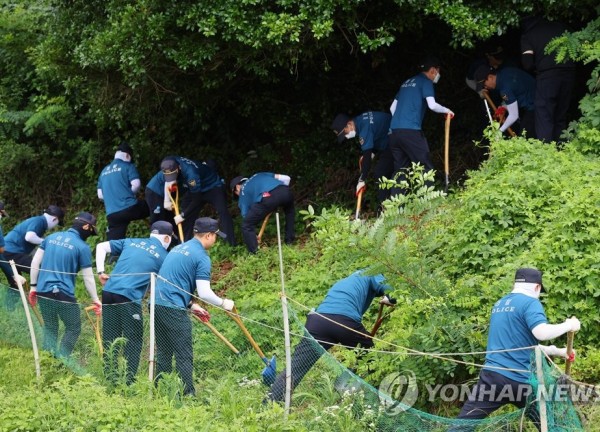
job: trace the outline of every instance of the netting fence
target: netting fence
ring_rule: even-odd
[[[184,309],[161,305],[151,306],[152,295],[140,303],[104,304],[102,315],[98,316],[85,304],[65,302],[39,296],[36,308],[23,302],[18,291],[3,284],[0,288],[0,334],[3,341],[25,348],[34,348],[28,327],[25,307],[29,309],[34,334],[40,348],[63,362],[76,373],[88,373],[97,377],[108,386],[129,385],[138,380],[153,380],[159,385],[172,385],[179,394],[193,394],[196,388],[202,388],[204,382],[224,375],[233,376],[239,382],[263,382],[266,406],[269,399],[283,402],[285,389],[285,365],[284,322],[281,307],[270,306],[268,324],[240,315],[241,326],[226,312],[217,308],[209,308],[212,317],[208,323],[202,322]],[[433,415],[416,409],[412,405],[419,387],[404,376],[386,377],[378,388],[356,374],[339,360],[345,347],[335,347],[327,352],[306,330],[303,323],[309,309],[292,301],[286,304],[290,322],[291,378],[293,383],[292,410],[315,415],[308,407],[315,402],[331,408],[318,414],[323,416],[334,415],[336,410],[347,410],[368,429],[384,431],[459,431],[536,430],[523,419],[525,410],[505,411],[483,420],[460,420]],[[533,361],[532,381],[533,391],[529,402],[544,411],[545,421],[551,431],[583,430],[582,424],[571,400],[572,392],[580,388],[568,382],[555,365],[544,358],[538,369],[537,362]],[[260,347],[254,349],[241,327],[245,327]],[[272,355],[280,361],[276,365]],[[160,291],[153,295],[160,298]]]

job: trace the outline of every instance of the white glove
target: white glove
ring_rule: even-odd
[[[172,201],[170,197],[171,193],[171,186],[176,185],[176,181],[171,181],[169,182],[165,182],[164,189],[164,198],[163,207],[167,210],[171,211],[173,210],[173,206]]]
[[[181,224],[184,220],[184,218],[181,214],[174,216],[174,221],[176,225],[177,225]]]
[[[358,195],[361,190],[366,187],[366,183],[362,180],[359,180],[356,187],[356,195]]]
[[[393,301],[386,295],[384,296],[383,296],[379,302],[381,304],[383,304],[389,306],[395,306],[395,302],[391,302]]]
[[[277,179],[282,183],[288,187],[291,180],[291,177],[283,174],[278,174]]]
[[[234,306],[234,302],[232,300],[228,299],[223,299],[222,308],[228,311],[229,311],[233,310]]]
[[[576,332],[580,330],[581,326],[581,324],[579,320],[575,317],[571,318],[569,318],[565,320],[565,323],[568,323],[570,327],[570,331]]]
[[[23,288],[27,282],[26,278],[25,278],[21,275],[18,274],[14,276],[14,279],[17,284],[22,286]]]
[[[454,118],[455,115],[453,111],[449,110],[448,109],[447,116],[449,116],[451,119]]]

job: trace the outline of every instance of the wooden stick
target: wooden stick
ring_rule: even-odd
[[[445,182],[445,192],[447,192],[449,184],[449,151],[450,129],[450,125],[452,117],[448,114],[446,114],[445,127],[445,137],[444,156],[444,160]]]
[[[573,350],[573,345],[575,333],[576,332],[570,331],[567,334],[567,358],[565,366],[565,374],[570,376],[572,363],[569,359],[571,357]]]
[[[536,366],[538,385],[538,395],[540,398],[538,401],[539,406],[540,424],[540,432],[548,432],[547,408],[546,403],[545,396],[544,398],[546,392],[543,390],[539,390],[545,386],[543,367],[542,363],[543,359],[541,348],[537,347],[535,348]]]
[[[357,203],[355,215],[355,219],[359,219],[360,212],[362,203],[362,198],[364,190],[364,188],[360,190],[357,197]]]
[[[204,321],[199,317],[196,315],[192,313],[192,315],[195,319],[209,328],[215,336],[216,336],[236,354],[239,354],[239,350],[221,333],[209,322],[208,321]]]
[[[272,213],[269,213],[264,219],[258,235],[257,236],[257,241],[260,243],[265,230],[269,219]]]
[[[179,196],[179,192],[178,187],[175,189],[176,193],[176,197],[174,200],[170,191],[169,192],[169,197],[172,203],[175,216],[177,216],[180,214],[178,204]],[[184,242],[184,238],[183,231],[181,224],[177,224],[177,226],[180,238],[180,242],[182,243]]]
[[[483,93],[485,98],[488,102],[491,107],[494,111],[494,113],[497,109],[496,105],[494,103],[486,90]],[[509,127],[507,130],[509,133],[511,137],[515,137],[516,135],[514,131]]]
[[[381,325],[383,321],[383,314],[384,304],[380,304],[380,305],[377,318],[375,323],[370,333],[371,336],[373,337],[376,333]]]
[[[266,357],[248,330],[239,316],[238,312],[235,306],[231,312],[227,311],[226,312],[236,323],[240,328],[250,343],[253,348],[257,353],[260,356],[261,360],[265,361]]]
[[[97,342],[99,349],[99,353],[101,357],[103,354],[103,348],[102,339],[100,333],[100,316],[96,314],[96,324],[94,324],[94,323],[90,316],[89,311],[95,309],[95,305],[90,305],[84,309],[86,313],[87,317],[91,324],[94,329]]]

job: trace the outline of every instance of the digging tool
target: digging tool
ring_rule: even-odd
[[[376,333],[380,327],[384,320],[387,315],[385,317],[383,314],[384,307],[387,306],[384,304],[380,304],[379,310],[378,312],[378,316],[374,325],[370,333],[371,337],[375,336]],[[390,302],[394,305],[397,303],[397,299],[389,298]]]
[[[44,326],[44,322],[40,312],[36,305],[29,304],[34,313],[37,319],[41,326]],[[28,288],[28,294],[30,291],[29,285],[26,281],[26,288]]]
[[[445,122],[445,135],[444,156],[444,160],[445,182],[445,192],[449,191],[448,190],[449,182],[449,151],[450,129],[450,125],[452,118],[451,116],[447,114]]]
[[[360,211],[361,211],[362,199],[364,191],[364,186],[358,193],[357,198],[357,202],[355,216],[355,220],[359,219]],[[359,173],[363,174],[362,173],[362,167],[363,157],[362,155],[359,159]]]
[[[272,213],[269,213],[264,219],[258,235],[257,236],[258,243],[260,243],[265,230],[269,219]]]
[[[100,333],[100,316],[96,314],[96,322],[93,321],[89,313],[90,311],[95,309],[95,305],[92,305],[85,308],[86,315],[91,324],[94,329],[95,334],[100,356],[104,355],[103,354],[103,348],[102,339]]]
[[[179,201],[179,192],[178,188],[176,184],[174,184],[169,191],[169,197],[172,203],[173,209],[175,216],[178,216],[180,213],[178,205]],[[182,224],[177,224],[178,231],[180,238],[180,242],[184,243],[183,229],[181,225]],[[175,199],[173,199],[172,192],[174,188],[175,194]]]
[[[573,361],[570,360],[571,357],[573,352],[573,344],[574,340],[575,332],[571,331],[567,333],[567,358],[565,366],[565,374],[569,376],[571,372],[571,368]]]
[[[498,109],[497,108],[496,106],[489,95],[485,90],[483,93],[486,101],[488,102],[494,112]],[[515,137],[516,135],[514,131],[509,127],[507,130],[509,133],[511,137]]]
[[[195,318],[195,319],[209,328],[215,336],[216,336],[229,348],[236,354],[239,354],[239,350],[221,333],[208,321],[203,321],[201,318],[194,314],[191,315]]]
[[[226,312],[236,323],[240,328],[254,349],[261,359],[266,365],[262,372],[262,377],[265,384],[270,386],[274,383],[276,376],[276,360],[275,356],[268,360],[244,324],[240,317],[236,307],[234,306],[232,312],[226,311]]]

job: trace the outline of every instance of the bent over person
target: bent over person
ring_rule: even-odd
[[[542,272],[534,268],[521,268],[516,271],[512,292],[498,300],[492,307],[490,320],[486,359],[478,381],[469,395],[469,400],[463,405],[458,419],[483,419],[504,405],[511,404],[524,409],[527,405],[527,397],[533,392],[529,384],[532,350],[539,342],[553,339],[571,331],[579,331],[581,322],[576,318],[570,318],[559,324],[549,324],[543,307],[538,298],[542,289]],[[555,345],[550,346],[538,345],[547,355],[567,357],[566,348],[559,349]],[[539,414],[534,404],[528,406],[526,414],[539,429]],[[476,425],[466,424],[452,428],[453,431],[473,431]]]
[[[174,357],[177,371],[183,382],[185,395],[195,395],[193,373],[192,324],[188,315],[188,309],[206,321],[209,317],[208,313],[195,303],[191,303],[193,291],[197,291],[199,298],[212,305],[231,311],[235,302],[217,296],[210,287],[211,267],[211,260],[207,252],[216,242],[217,237],[226,238],[226,234],[220,231],[218,221],[204,217],[196,220],[194,224],[194,237],[172,249],[165,260],[160,270],[156,286],[156,309],[155,313],[156,325],[157,366],[156,371],[157,380],[161,380],[161,374],[172,372],[172,362]]]
[[[121,239],[126,237],[128,225],[132,221],[146,218],[150,214],[146,202],[137,199],[136,195],[141,186],[140,176],[133,162],[133,151],[129,144],[124,142],[119,145],[114,156],[114,160],[103,169],[99,177],[97,185],[97,197],[104,202],[106,210],[108,226],[107,233],[107,240]]]
[[[96,219],[91,213],[83,212],[78,214],[72,225],[68,230],[52,234],[45,239],[37,250],[32,261],[29,300],[31,304],[35,305],[39,297],[40,309],[44,322],[44,337],[43,348],[61,357],[69,356],[73,350],[81,331],[80,307],[75,296],[75,285],[77,273],[81,270],[85,286],[93,302],[96,314],[101,314],[102,306],[97,294],[95,281],[92,269],[92,257],[91,250],[85,241],[89,236],[97,234],[96,227]],[[64,324],[65,330],[59,347],[57,350],[59,324],[61,320]]]
[[[137,373],[142,346],[143,329],[142,308],[142,300],[149,286],[151,273],[158,273],[167,254],[167,249],[171,243],[173,232],[173,227],[170,223],[163,221],[157,221],[151,227],[149,238],[133,238],[109,241],[98,244],[96,248],[96,263],[99,279],[104,288],[102,292],[103,314],[103,334],[104,354],[108,354],[112,342],[119,337],[126,337],[124,355],[127,361],[127,372],[126,383],[131,385]],[[105,273],[105,257],[111,254],[120,255],[111,276]],[[117,358],[107,358],[105,360],[105,375],[111,380],[117,367]]]
[[[337,282],[331,287],[323,301],[314,312],[310,312],[307,317],[305,327],[305,335],[297,346],[293,354],[291,367],[292,381],[292,390],[300,383],[303,378],[322,355],[336,344],[353,347],[372,348],[373,344],[372,338],[362,323],[362,317],[370,306],[374,298],[384,296],[379,303],[392,305],[392,301],[384,293],[392,288],[385,284],[385,277],[381,274],[370,276],[365,275],[361,270]],[[277,377],[271,388],[269,396],[272,401],[284,401],[286,382],[284,370]]]
[[[275,174],[267,172],[262,172],[254,175],[249,179],[241,176],[236,177],[230,182],[230,186],[235,196],[239,197],[238,206],[243,217],[242,230],[243,239],[249,252],[256,253],[258,249],[258,241],[256,233],[256,226],[280,206],[285,210],[285,244],[291,244],[295,239],[295,214],[294,199],[289,187],[290,177],[283,174]]]

